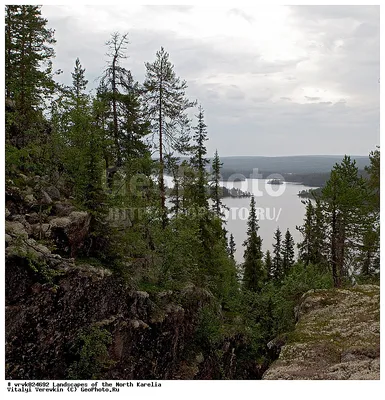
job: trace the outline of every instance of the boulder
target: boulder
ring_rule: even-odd
[[[55,187],[54,186],[50,186],[46,188],[45,187],[45,192],[49,195],[52,200],[60,200],[60,194],[59,190]]]
[[[51,205],[53,202],[51,198],[46,191],[42,190],[41,193],[41,204],[44,205]]]
[[[51,225],[47,223],[41,223],[43,224],[38,223],[31,226],[32,231],[31,235],[32,233],[33,238],[37,239],[48,238],[46,239],[50,238],[51,234]]]
[[[36,205],[38,203],[33,194],[27,194],[24,199],[24,200],[28,206],[31,206],[29,207]]]
[[[21,222],[15,221],[5,221],[5,232],[12,237],[20,238],[22,239],[26,239],[28,238],[28,234],[24,226]]]
[[[52,214],[59,217],[68,217],[71,212],[75,211],[75,207],[72,205],[68,203],[62,202],[57,202],[53,205],[52,210]]]
[[[380,369],[379,365],[380,347],[380,287],[373,285],[363,285],[348,289],[316,290],[305,293],[297,310],[298,322],[294,331],[289,334],[278,358],[263,375],[263,379],[275,380],[280,379],[295,380],[310,379],[380,379]]]
[[[27,214],[25,214],[25,218],[28,223],[32,225],[40,222],[40,217],[38,213],[34,212],[33,213]]]
[[[51,237],[55,242],[59,250],[65,253],[69,253],[73,258],[79,249],[83,247],[84,241],[88,235],[91,217],[87,212],[79,211],[72,211],[68,217],[51,218],[49,222],[51,226]]]

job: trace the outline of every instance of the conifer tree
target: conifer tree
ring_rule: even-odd
[[[236,260],[235,259],[236,246],[233,234],[231,233],[230,235],[228,247],[228,251],[230,256],[232,260]]]
[[[159,178],[160,200],[163,227],[166,225],[167,215],[165,200],[164,168],[165,168],[164,154],[172,150],[182,153],[186,152],[186,145],[188,141],[188,129],[189,121],[186,113],[189,108],[196,104],[188,100],[185,95],[185,91],[187,88],[187,83],[176,76],[173,66],[169,60],[169,55],[162,47],[156,54],[156,59],[153,63],[145,62],[146,70],[146,74],[145,81],[143,85],[143,96],[146,115],[151,123],[151,129],[154,134],[158,136],[158,143],[154,143],[155,147],[159,153]]]
[[[279,226],[275,232],[274,237],[275,242],[273,245],[273,258],[272,263],[273,261],[272,270],[272,276],[275,280],[279,280],[282,278],[283,274],[283,270],[282,249],[282,235]]]
[[[253,195],[251,198],[249,215],[247,225],[248,226],[247,233],[247,238],[243,244],[245,248],[244,255],[244,262],[243,266],[244,272],[243,280],[245,289],[251,291],[257,292],[260,291],[266,278],[266,272],[262,260],[263,255],[261,250],[262,240],[258,234],[259,226],[256,211],[256,203]]]
[[[104,113],[102,127],[104,131],[104,141],[103,150],[106,168],[106,175],[108,187],[112,191],[114,177],[119,168],[124,167],[127,180],[134,174],[142,172],[140,160],[150,158],[148,146],[144,143],[143,138],[149,134],[149,122],[145,119],[140,100],[141,91],[137,82],[135,82],[130,71],[122,66],[122,61],[127,58],[128,34],[121,34],[116,32],[111,35],[111,39],[106,42],[108,49],[107,55],[109,58],[105,69],[101,77],[97,95],[99,101],[104,104]]]
[[[100,85],[104,90],[104,99],[109,105],[110,103],[112,120],[111,119],[112,130],[111,134],[114,145],[113,154],[113,165],[118,168],[122,166],[122,159],[121,150],[119,142],[119,134],[120,126],[118,104],[121,91],[126,92],[133,86],[133,79],[130,71],[121,66],[121,61],[127,57],[125,53],[127,49],[128,39],[128,33],[122,35],[116,32],[111,35],[111,39],[106,42],[108,49],[107,55],[109,60],[101,78]],[[107,169],[110,165],[106,165]]]
[[[303,237],[302,241],[297,244],[299,251],[299,260],[303,262],[306,267],[309,264],[317,265],[322,267],[326,265],[326,255],[327,251],[326,246],[326,240],[324,218],[320,199],[315,199],[315,206],[313,201],[309,199],[306,203],[306,211],[303,226],[297,226],[296,229],[301,233]]]
[[[201,208],[208,209],[208,198],[207,194],[208,176],[206,169],[207,164],[209,164],[209,161],[206,157],[207,152],[205,143],[208,139],[207,134],[207,126],[204,121],[204,110],[200,104],[198,111],[199,111],[197,116],[198,122],[194,129],[193,139],[194,143],[191,150],[192,151],[191,164],[197,172],[195,188],[193,193],[194,197],[194,201],[197,206]]]
[[[313,238],[314,216],[314,209],[312,201],[309,198],[306,202],[306,209],[304,222],[302,226],[297,226],[296,229],[303,235],[303,240],[298,244],[299,254],[299,258],[306,266],[312,262],[313,246]]]
[[[358,174],[358,169],[355,161],[346,155],[340,164],[336,164],[331,172],[330,178],[323,189],[321,199],[322,199],[323,211],[328,230],[330,249],[329,261],[332,268],[333,279],[335,287],[340,287],[344,279],[348,277],[347,260],[349,255],[357,251],[357,246],[362,239],[365,229],[368,223],[372,223],[366,209],[367,189],[365,182]]]
[[[213,212],[218,218],[223,219],[224,215],[225,215],[223,211],[224,206],[221,199],[222,195],[222,189],[220,185],[221,176],[220,171],[222,164],[219,157],[217,149],[212,162],[212,175],[210,184],[211,192],[211,198],[213,202],[212,207]]]
[[[100,170],[101,150],[101,139],[100,132],[94,124],[94,111],[90,96],[86,92],[86,87],[88,82],[85,76],[85,70],[82,66],[79,59],[77,58],[72,76],[72,87],[63,87],[61,96],[56,102],[55,108],[52,121],[55,131],[56,142],[59,147],[57,156],[61,161],[64,169],[67,175],[67,186],[72,183],[75,196],[79,202],[89,204],[98,202],[92,200],[96,192],[100,188],[101,168]]]
[[[264,262],[265,264],[265,268],[268,279],[272,278],[273,270],[272,266],[273,267],[271,255],[270,250],[267,250],[265,256]]]
[[[282,270],[284,275],[287,275],[290,269],[294,263],[294,240],[288,228],[287,230],[284,239],[282,249]]]
[[[5,30],[5,87],[7,100],[12,107],[13,112],[6,113],[6,129],[7,137],[14,146],[21,148],[35,140],[38,133],[30,128],[37,124],[41,124],[44,101],[54,90],[54,83],[52,77],[52,59],[55,54],[52,46],[56,43],[53,30],[47,28],[47,20],[41,16],[41,6],[27,5],[6,5]]]

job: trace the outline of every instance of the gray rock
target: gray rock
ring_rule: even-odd
[[[46,188],[45,187],[45,192],[50,196],[52,200],[60,200],[60,194],[59,190],[55,187],[54,186],[50,186]]]
[[[75,207],[72,205],[68,203],[60,202],[58,202],[53,205],[52,212],[55,215],[59,217],[68,217],[71,212],[75,211]]]
[[[51,225],[47,223],[41,223],[43,224],[38,223],[31,226],[32,230],[32,236],[36,239],[46,238],[50,238],[51,234]]]
[[[11,212],[7,209],[9,208],[5,208],[5,218],[8,218],[11,214]]]
[[[263,379],[275,380],[282,379],[380,379],[379,368],[380,344],[380,290],[378,286],[372,285],[361,285],[350,289],[320,290],[309,292],[304,295],[298,308],[298,314],[299,320],[294,331],[288,335],[288,340],[282,348],[279,357],[264,374]]]
[[[25,196],[24,200],[27,204],[28,206],[32,206],[37,204],[37,201],[33,195],[34,194],[29,194]]]
[[[38,223],[39,223],[40,219],[39,214],[38,214],[36,212],[29,214],[25,214],[26,221],[30,224],[32,225]]]
[[[10,235],[18,237],[23,239],[27,239],[28,238],[28,234],[24,226],[21,222],[15,221],[5,221],[5,232]]]
[[[49,205],[53,203],[52,199],[51,198],[46,191],[42,190],[41,193],[41,204],[45,205]]]

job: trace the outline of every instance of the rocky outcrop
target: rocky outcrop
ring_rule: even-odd
[[[98,341],[98,336],[93,333],[95,329],[108,335],[110,339],[106,348],[108,361],[95,377],[102,377],[106,379],[170,379],[177,374],[184,348],[190,344],[198,321],[199,308],[210,300],[210,294],[193,287],[187,296],[179,296],[175,294],[151,296],[146,292],[137,291],[127,286],[124,281],[107,270],[86,265],[78,266],[71,260],[36,249],[40,256],[40,262],[44,261],[56,272],[42,280],[42,271],[30,267],[26,257],[11,252],[9,246],[6,267],[6,375],[8,379],[65,379],[72,376],[75,364],[78,379],[91,378],[80,366],[85,363],[79,339],[85,336],[92,342],[90,346],[96,351],[102,345]]]
[[[280,353],[279,357],[265,373],[263,379],[372,379],[380,379],[380,290],[378,286],[372,285],[363,285],[348,289],[320,290],[311,291],[303,295],[301,302],[296,311],[298,322],[294,331],[288,335]]]
[[[68,199],[62,199],[59,190],[40,177],[28,178],[25,175],[22,179],[25,185],[21,188],[16,186],[6,186],[6,208],[5,212],[6,222],[6,232],[8,235],[19,236],[36,240],[50,240],[56,248],[56,252],[63,256],[75,257],[78,252],[84,247],[85,241],[88,236],[91,222],[91,216],[86,211],[76,211],[74,206],[70,203]]]

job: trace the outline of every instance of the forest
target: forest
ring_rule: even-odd
[[[273,251],[263,252],[255,199],[251,195],[243,264],[236,263],[234,237],[226,228],[221,181],[222,165],[219,153],[207,154],[210,127],[205,124],[205,106],[186,97],[187,82],[178,76],[170,54],[162,46],[144,66],[146,79],[138,83],[123,62],[130,54],[128,33],[115,32],[106,38],[105,49],[108,59],[94,92],[87,92],[87,72],[79,58],[73,60],[72,85],[58,84],[57,77],[62,71],[54,71],[52,65],[55,54],[55,31],[48,28],[40,5],[7,5],[5,17],[5,182],[6,204],[16,190],[21,193],[20,202],[28,200],[31,207],[24,214],[26,220],[35,216],[36,242],[48,247],[51,252],[80,265],[89,264],[96,268],[108,270],[130,288],[153,295],[169,291],[183,296],[186,287],[200,288],[211,300],[200,308],[191,344],[218,365],[211,377],[224,380],[228,375],[223,365],[222,346],[226,338],[238,338],[237,356],[238,372],[232,378],[258,379],[278,354],[266,345],[275,338],[291,333],[296,323],[294,309],[302,294],[312,289],[349,287],[357,283],[379,283],[380,151],[378,146],[369,155],[370,162],[363,177],[355,161],[348,155],[333,166],[323,187],[312,199],[307,199],[304,220],[298,222],[297,229],[302,233],[302,242],[295,244],[289,230],[275,230]],[[71,367],[65,374],[66,378],[89,379],[104,377],[111,364],[99,360],[105,356],[109,334],[107,330],[90,328],[88,336],[82,331],[76,336],[80,349],[70,360]],[[69,244],[59,235],[47,237],[43,228],[54,214],[53,196],[45,187],[54,188],[73,210],[86,213],[91,219],[86,233]],[[55,282],[56,274],[45,266],[30,259],[25,268],[33,268],[43,282]],[[166,171],[174,178],[174,188],[168,189],[165,183]],[[88,346],[90,336],[98,345],[91,351]],[[6,215],[7,222],[14,222],[11,209]],[[112,210],[115,216],[125,213],[126,219],[111,218]],[[195,116],[192,120],[188,117],[192,110]]]

